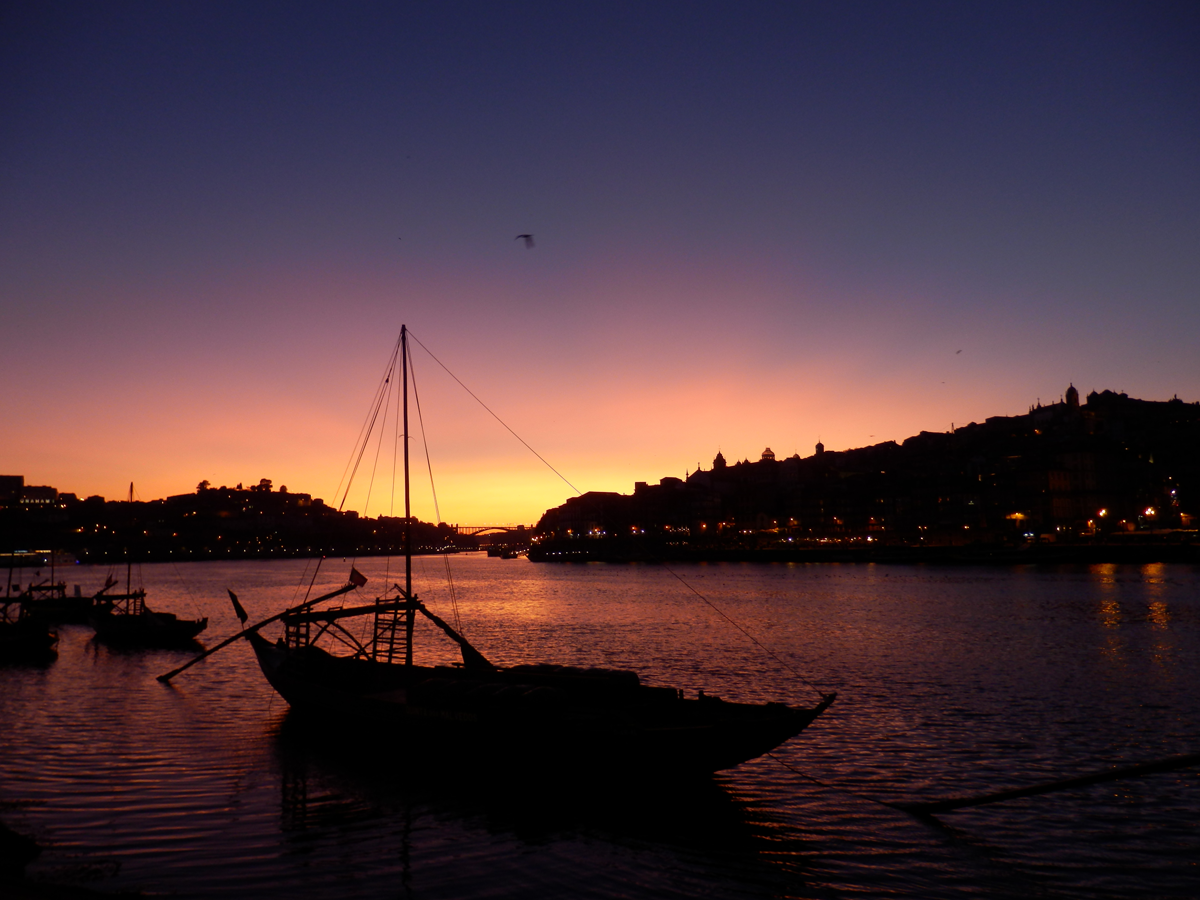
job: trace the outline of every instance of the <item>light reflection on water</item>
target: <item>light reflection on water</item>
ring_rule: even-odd
[[[63,627],[59,659],[47,668],[0,668],[0,818],[48,847],[29,876],[190,897],[545,897],[719,897],[1198,896],[1200,777],[1187,771],[947,814],[939,827],[879,803],[978,793],[1200,750],[1200,575],[1191,567],[936,568],[891,566],[710,564],[677,567],[677,572],[773,652],[766,655],[658,566],[549,565],[471,557],[454,560],[458,612],[469,638],[498,664],[543,661],[636,668],[646,681],[738,699],[811,702],[818,690],[838,690],[840,699],[814,727],[773,754],[720,776],[708,790],[642,793],[590,790],[588,784],[499,784],[425,760],[403,761],[301,732],[263,681],[247,647],[237,643],[164,687],[154,677],[189,658],[175,651],[117,652],[95,644],[84,627]],[[210,645],[238,627],[224,590],[234,588],[253,618],[264,617],[295,601],[304,561],[145,566],[151,605],[210,618]],[[454,621],[440,559],[417,560],[417,588],[436,613]],[[329,561],[313,594],[339,585],[350,564]],[[385,581],[383,560],[359,560],[372,588]],[[98,588],[106,573],[81,567],[67,581]],[[453,648],[439,641],[426,661],[454,659]]]

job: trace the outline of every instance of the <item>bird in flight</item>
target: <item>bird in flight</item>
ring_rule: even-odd
[[[960,349],[956,351],[956,355],[961,354],[962,352],[962,350]]]
[[[533,249],[535,245],[534,246],[533,234],[520,234],[515,237],[514,240],[524,240],[526,249]]]

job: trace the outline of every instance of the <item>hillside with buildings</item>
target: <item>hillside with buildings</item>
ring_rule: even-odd
[[[1198,546],[1196,528],[1200,505],[1200,403],[1142,401],[1109,391],[1089,394],[1083,404],[1072,385],[1058,404],[1032,406],[1026,415],[991,418],[943,433],[924,432],[904,440],[837,452],[816,446],[813,456],[779,459],[767,448],[759,460],[728,463],[718,451],[711,467],[654,484],[637,483],[632,494],[589,492],[545,513],[538,525],[539,540],[530,556],[541,560],[671,558],[910,558],[920,548],[948,548],[994,556],[1025,547],[1104,548],[1081,557],[1189,557]],[[1125,554],[1128,547],[1160,549]]]
[[[289,492],[285,486],[276,491],[267,478],[247,488],[213,487],[202,481],[195,492],[149,501],[114,501],[95,496],[82,499],[49,486],[25,486],[23,476],[0,476],[0,555],[35,550],[67,553],[82,562],[108,562],[127,557],[137,560],[170,560],[291,557],[296,556],[402,554],[406,521],[400,517],[367,518],[350,511],[340,511],[305,493]],[[412,521],[414,552],[425,553],[477,548],[477,539],[459,534],[453,526]]]
[[[905,440],[842,451],[826,451],[819,443],[811,456],[779,459],[767,448],[758,460],[728,463],[718,451],[710,468],[635,486],[632,494],[588,492],[544,513],[530,555],[534,560],[625,559],[777,559],[1000,558],[1027,555],[1095,560],[1200,559],[1200,403],[1144,401],[1109,391],[1089,394],[1083,403],[1071,386],[1060,403],[1032,406],[1026,415],[991,418],[943,433],[923,432]],[[395,517],[364,518],[334,509],[312,495],[274,488],[267,478],[247,488],[199,484],[195,492],[144,502],[115,501],[58,492],[54,487],[26,485],[22,476],[0,475],[0,556],[26,550],[57,550],[83,561],[258,558],[288,556],[389,554],[403,551],[404,519]],[[415,552],[476,549],[479,540],[449,525],[413,522]]]

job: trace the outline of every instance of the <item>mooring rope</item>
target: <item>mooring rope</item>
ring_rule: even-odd
[[[699,598],[729,624],[742,634],[761,650],[794,675],[801,681],[819,694],[824,694],[823,690],[809,680],[805,676],[789,663],[767,647],[699,591],[680,575],[676,572],[664,561],[660,559],[658,563],[673,577]]]
[[[922,802],[892,804],[895,808],[918,815],[928,815],[1060,791],[1084,787],[1105,782],[1168,772],[1200,765],[1200,752],[1170,757],[1160,760],[1125,766],[1085,775],[1018,788],[990,792],[965,797],[951,798]]]
[[[902,802],[886,801],[820,780],[792,766],[773,753],[764,754],[789,771],[817,785],[924,819],[932,819],[939,813],[1085,787],[1108,782],[1169,772],[1200,765],[1200,753],[1184,754],[1148,762],[1123,766],[1066,779],[1061,779],[1023,787],[953,798],[946,798],[929,801]]]
[[[824,788],[841,792],[850,796],[894,809],[898,808],[894,804],[836,785],[825,782],[800,770],[789,764],[771,751],[763,754],[794,774],[812,783]]]

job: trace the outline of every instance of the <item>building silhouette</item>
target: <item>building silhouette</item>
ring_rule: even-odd
[[[845,451],[828,451],[818,442],[812,456],[777,459],[768,447],[757,462],[727,463],[719,451],[710,470],[698,469],[685,480],[664,477],[656,486],[639,481],[632,495],[589,493],[546,512],[537,526],[543,542],[603,537],[614,540],[655,538],[663,547],[720,548],[859,541],[898,546],[932,546],[1111,540],[1130,535],[1173,532],[1186,539],[1200,512],[1200,403],[1142,401],[1109,391],[1090,393],[1081,406],[1078,390],[1070,384],[1059,403],[1032,406],[1026,415],[994,417],[943,433],[922,432],[899,443],[892,441]]]
[[[405,518],[387,516],[361,517],[355,511],[340,511],[306,493],[289,492],[285,485],[276,492],[267,478],[247,488],[214,487],[203,481],[195,492],[149,501],[109,501],[97,496],[80,500],[73,494],[60,493],[53,488],[25,486],[23,476],[0,476],[0,555],[33,548],[69,552],[82,562],[102,562],[129,557],[137,560],[263,558],[299,556],[397,554],[403,552]],[[411,527],[415,553],[443,552],[449,549],[473,549],[479,544],[475,537],[459,535],[453,525],[423,523],[414,519]]]

